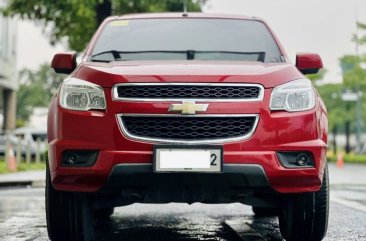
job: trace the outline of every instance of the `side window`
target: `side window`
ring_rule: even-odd
[[[24,140],[24,134],[16,134],[15,136],[21,140]]]
[[[41,139],[39,140],[44,141],[47,139],[47,135],[45,134],[32,134],[32,137],[34,141],[37,141],[37,139]]]

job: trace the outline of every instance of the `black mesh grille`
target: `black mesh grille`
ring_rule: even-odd
[[[257,86],[224,86],[184,85],[130,85],[122,85],[117,87],[118,98],[146,98],[153,99],[164,98],[185,99],[189,98],[200,99],[255,99],[259,97],[261,89]]]
[[[187,140],[185,141],[193,140],[197,141],[202,140],[210,140],[226,138],[232,138],[244,136],[251,131],[255,123],[256,117],[151,117],[121,116],[124,126],[129,133],[135,136],[147,138],[170,140]]]

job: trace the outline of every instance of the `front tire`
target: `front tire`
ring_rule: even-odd
[[[114,210],[114,208],[104,208],[100,209],[96,209],[94,213],[97,220],[107,220],[109,219],[112,214],[113,216]]]
[[[47,164],[46,177],[46,209],[47,229],[50,240],[55,241],[90,241],[94,235],[94,219],[93,212],[90,206],[90,203],[86,197],[82,194],[56,191],[51,184],[50,171]]]
[[[288,241],[319,241],[323,239],[326,233],[328,225],[329,201],[329,184],[328,169],[326,165],[323,178],[321,189],[317,192],[297,194],[286,197],[282,210],[279,216],[279,225],[282,236]]]

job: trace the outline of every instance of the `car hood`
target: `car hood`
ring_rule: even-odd
[[[289,63],[273,63],[269,64],[254,62],[237,62],[187,61],[171,61],[173,62],[161,61],[146,62],[136,61],[129,62],[95,63],[81,63],[72,76],[78,78],[92,82],[106,88],[109,88],[118,83],[177,83],[181,82],[190,83],[198,82],[205,83],[257,83],[261,84],[266,88],[271,88],[292,80],[303,78],[303,75],[299,72],[295,66]]]

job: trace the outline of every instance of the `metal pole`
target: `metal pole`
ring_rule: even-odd
[[[41,154],[40,156],[41,149],[40,146],[41,146],[41,142],[40,138],[37,138],[36,143],[36,149],[35,158],[35,162],[37,163],[41,162],[40,161]]]
[[[359,92],[357,93],[356,110],[356,143],[357,141],[356,148],[356,152],[360,152],[361,150],[361,93]]]
[[[351,150],[350,143],[350,121],[347,117],[345,124],[346,143],[345,150],[347,154],[349,154]],[[346,112],[348,116],[349,114],[349,112],[350,106],[348,101],[346,104]]]
[[[337,154],[337,144],[336,140],[337,130],[337,126],[334,126],[333,129],[333,152],[336,157]]]
[[[17,164],[21,164],[20,163],[22,159],[22,148],[20,140],[18,140],[16,148],[17,148],[16,151],[16,158]]]
[[[30,141],[27,141],[26,152],[26,162],[27,164],[31,163],[31,145]]]
[[[183,12],[186,13],[187,13],[187,8],[188,10],[187,5],[187,0],[184,0],[184,1],[183,5],[184,4],[183,8]]]
[[[8,163],[9,152],[9,148],[10,142],[9,137],[10,136],[6,135],[5,148],[4,156],[5,162],[6,162],[8,166],[8,164],[7,161]]]

